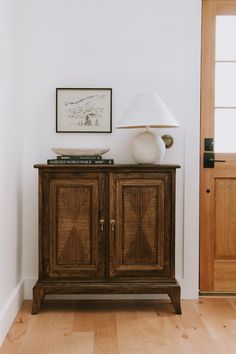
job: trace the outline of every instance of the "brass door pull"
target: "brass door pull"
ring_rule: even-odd
[[[102,218],[100,221],[100,231],[103,231],[104,229],[104,224],[105,222]]]
[[[111,220],[111,231],[114,232],[115,230],[115,220]]]

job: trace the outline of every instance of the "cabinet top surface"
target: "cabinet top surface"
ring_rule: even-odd
[[[75,171],[82,170],[115,170],[119,169],[142,170],[163,170],[170,169],[174,170],[178,168],[180,168],[180,166],[175,164],[125,164],[103,165],[65,165],[61,164],[61,165],[38,164],[37,163],[36,165],[35,163],[34,168],[48,170],[71,170]]]

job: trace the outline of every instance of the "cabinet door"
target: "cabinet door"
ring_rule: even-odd
[[[42,240],[43,254],[43,275],[51,278],[66,277],[87,279],[103,277],[104,273],[104,254],[103,231],[100,222],[104,217],[104,178],[102,174],[85,174],[71,173],[66,174],[54,173],[45,174],[43,188],[44,188],[45,204],[43,207],[43,223],[44,227]]]
[[[173,216],[171,206],[174,201],[172,194],[173,182],[171,173],[163,173],[113,174],[110,181],[111,200],[110,211],[111,224],[110,235],[110,277],[143,277],[171,277],[171,250],[174,251],[173,236],[174,231],[172,221]]]

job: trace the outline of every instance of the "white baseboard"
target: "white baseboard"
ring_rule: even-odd
[[[12,292],[10,296],[7,301],[0,310],[0,346],[1,346],[19,310],[21,306],[24,299],[24,286],[23,288],[24,281],[22,280],[18,285]]]
[[[37,281],[37,278],[25,278],[24,281],[24,300],[32,300],[32,291],[33,287]]]

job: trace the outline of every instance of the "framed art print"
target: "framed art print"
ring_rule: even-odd
[[[112,88],[56,88],[56,132],[65,133],[65,132],[72,133],[108,133],[112,132]]]

